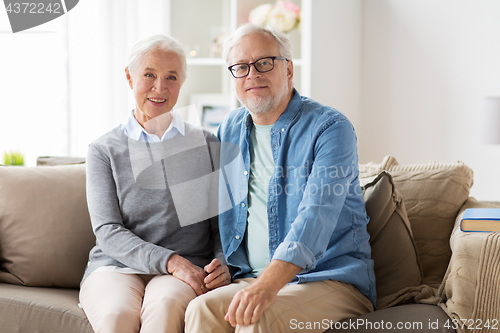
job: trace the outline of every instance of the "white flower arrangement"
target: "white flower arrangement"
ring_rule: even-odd
[[[300,8],[292,2],[285,0],[278,0],[274,5],[270,4],[262,4],[250,11],[249,18],[250,23],[261,25],[263,26],[268,25],[272,26],[281,31],[287,33],[299,27],[300,23]]]

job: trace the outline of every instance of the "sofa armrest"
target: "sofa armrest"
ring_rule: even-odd
[[[59,157],[55,156],[41,156],[37,158],[36,163],[37,161],[37,166],[50,166],[65,165],[80,164],[84,164],[86,159],[85,157],[75,157],[63,156]]]
[[[496,333],[500,327],[498,320],[500,316],[500,308],[497,303],[500,298],[500,287],[497,280],[500,275],[500,233],[478,232],[462,232],[459,227],[462,216],[466,208],[500,208],[500,203],[478,202],[473,198],[469,198],[460,211],[456,219],[455,224],[450,240],[452,254],[448,268],[438,293],[444,301],[440,305],[458,325],[457,332],[468,332],[481,327],[481,332],[491,332],[485,325],[487,323],[491,326],[496,324],[497,330],[490,330]]]

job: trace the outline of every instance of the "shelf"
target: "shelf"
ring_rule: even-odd
[[[189,67],[187,80],[178,99],[179,106],[188,106],[191,102],[191,94],[225,94],[230,96],[232,107],[237,107],[238,102],[234,91],[232,87],[233,81],[227,70],[227,65],[221,55],[221,44],[224,39],[239,26],[248,20],[249,12],[261,4],[275,1],[257,0],[213,0],[209,1],[189,0],[167,0],[170,4],[170,34],[176,38],[182,45],[187,56],[186,60]],[[291,41],[291,51],[294,68],[294,85],[303,95],[310,95],[310,38],[309,19],[312,0],[289,0],[301,7],[303,14],[300,30],[295,30],[287,34]]]

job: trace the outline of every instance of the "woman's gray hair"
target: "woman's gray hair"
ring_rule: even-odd
[[[277,44],[279,52],[279,56],[285,57],[287,59],[291,60],[291,43],[288,37],[280,31],[275,28],[271,26],[264,27],[259,25],[253,24],[248,23],[241,26],[230,36],[225,40],[223,47],[223,59],[225,59],[227,65],[231,65],[231,52],[236,43],[243,37],[250,34],[259,33],[263,33],[268,34],[274,38]]]
[[[143,39],[137,42],[132,48],[130,52],[126,67],[132,73],[137,67],[142,58],[148,53],[159,50],[166,52],[174,52],[179,58],[183,67],[182,79],[185,81],[187,74],[187,65],[185,53],[182,47],[178,41],[165,35],[157,34]]]

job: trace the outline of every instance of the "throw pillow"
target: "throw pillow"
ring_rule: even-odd
[[[398,304],[400,300],[404,299],[403,294],[411,291],[410,287],[420,286],[422,278],[422,272],[409,221],[406,212],[403,198],[395,188],[391,175],[386,172],[382,172],[371,182],[363,186],[363,198],[370,221],[367,227],[369,232],[376,279],[377,301],[377,308],[381,309]]]
[[[47,286],[78,288],[87,262],[89,251],[95,243],[86,202],[85,183],[85,165],[72,165],[68,166],[40,167],[0,167],[0,238],[0,282],[31,286]]]
[[[394,157],[386,156],[380,165],[370,163],[360,166],[360,178],[370,181],[375,175],[384,170],[391,174],[396,188],[404,198],[405,205],[424,274],[422,283],[438,289],[446,271],[451,255],[449,241],[456,217],[460,209],[469,197],[469,190],[473,183],[473,171],[462,162],[446,163],[430,162],[426,164],[416,164],[400,165]]]

